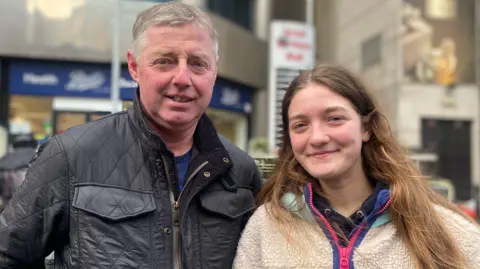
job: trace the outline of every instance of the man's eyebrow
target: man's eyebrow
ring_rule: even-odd
[[[172,52],[157,52],[159,53],[155,53],[155,55],[166,57],[172,57],[176,56],[176,54]]]
[[[206,53],[200,52],[191,52],[193,53],[189,53],[189,54],[192,58],[203,59],[208,59],[208,55]]]

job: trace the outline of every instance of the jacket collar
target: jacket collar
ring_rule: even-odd
[[[311,195],[308,185],[303,187],[300,194],[296,195],[292,192],[288,192],[283,195],[281,199],[281,203],[286,210],[291,212],[298,217],[305,220],[312,222],[316,222],[316,218],[312,212],[310,203],[309,203]],[[391,199],[391,193],[389,189],[382,189],[378,194],[376,198],[374,208],[371,214],[365,219],[374,221],[373,222],[371,227],[373,228],[381,226],[391,221],[391,216],[388,208],[382,212],[379,216],[375,216],[377,212],[381,211],[384,207],[388,207]]]
[[[137,87],[133,102],[133,107],[129,108],[128,113],[136,130],[142,141],[146,145],[150,148],[163,153],[169,152],[171,154],[164,142],[156,132],[149,127],[148,120],[142,107],[140,100],[140,92]],[[194,148],[199,154],[206,155],[210,155],[213,151],[223,156],[228,156],[227,152],[219,138],[216,130],[213,124],[206,114],[203,114],[199,120],[194,135]]]

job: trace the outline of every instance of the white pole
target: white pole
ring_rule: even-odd
[[[315,10],[314,12],[315,6],[315,0],[306,0],[305,5],[305,13],[306,23],[310,25],[314,25],[314,18]]]
[[[111,71],[111,97],[112,113],[115,113],[121,111],[120,90],[119,86],[120,72],[120,18],[120,6],[121,0],[114,0],[114,7],[113,5],[114,12],[112,29],[112,48]]]

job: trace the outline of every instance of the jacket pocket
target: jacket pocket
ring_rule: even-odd
[[[239,187],[235,191],[227,190],[224,188],[212,188],[211,190],[207,190],[200,194],[200,202],[202,207],[208,211],[219,214],[223,216],[231,219],[235,219],[253,210],[255,205],[254,200],[253,194],[250,189]]]
[[[86,184],[76,185],[72,207],[98,216],[109,220],[116,221],[122,220],[139,216],[156,210],[156,206],[154,200],[153,192],[131,190],[113,186]]]

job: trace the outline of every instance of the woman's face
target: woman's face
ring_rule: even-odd
[[[308,86],[298,91],[294,96],[288,109],[289,133],[294,155],[298,161],[310,175],[320,180],[338,179],[350,172],[363,173],[361,161],[361,154],[362,142],[369,140],[369,133],[364,130],[361,117],[350,101],[323,85],[309,84]]]

